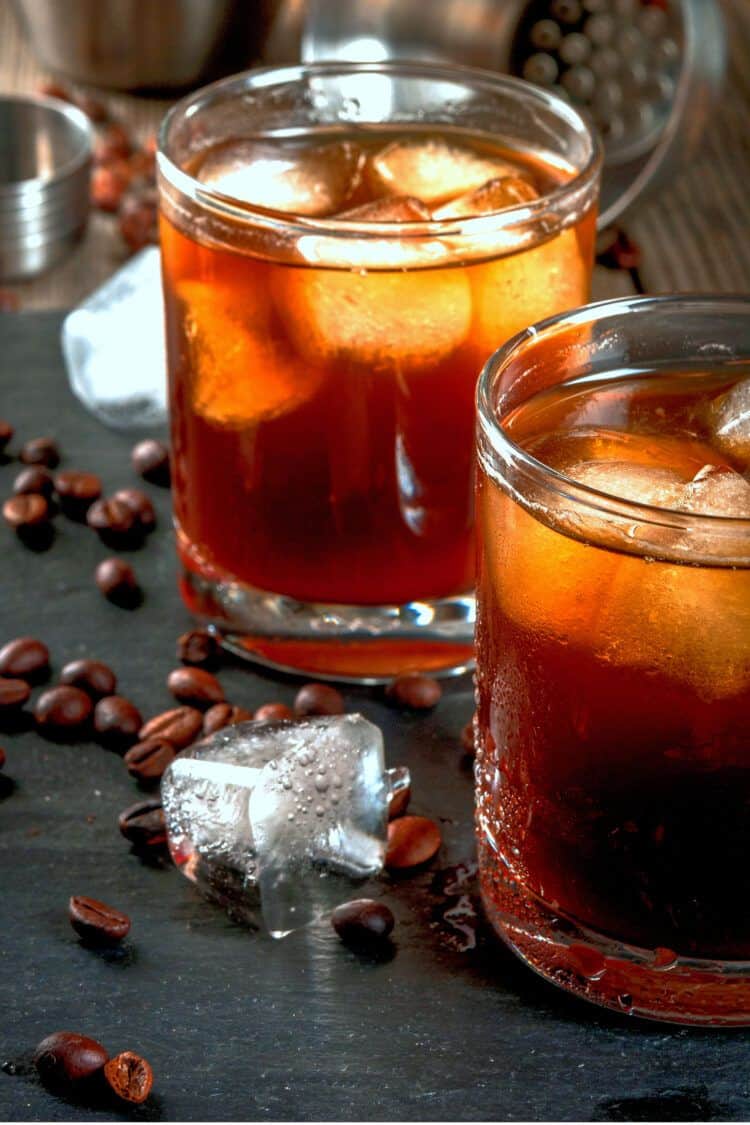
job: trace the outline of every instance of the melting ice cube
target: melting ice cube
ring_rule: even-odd
[[[212,150],[204,160],[197,174],[200,181],[233,198],[268,209],[313,217],[328,215],[341,210],[355,191],[360,181],[364,154],[348,140],[299,150],[256,140],[238,140]]]
[[[724,453],[739,462],[743,467],[750,468],[750,379],[744,379],[714,401],[711,410],[711,417],[714,444]]]
[[[404,222],[429,221],[432,217],[429,209],[422,204],[420,200],[410,196],[391,196],[374,200],[352,209],[338,214],[336,218],[352,221],[373,222]]]
[[[529,181],[519,176],[501,176],[487,182],[480,187],[451,200],[433,212],[433,218],[437,220],[486,214],[538,199],[540,195]]]
[[[408,771],[385,771],[381,730],[357,714],[289,722],[250,722],[227,728],[177,757],[163,777],[162,792],[171,854],[184,873],[209,895],[251,922],[259,905],[267,929],[277,938],[305,925],[351,892],[351,880],[372,876],[382,869],[385,849],[388,802],[392,794],[408,785]]]
[[[655,507],[674,510],[681,506],[685,486],[683,478],[675,471],[665,467],[643,465],[628,461],[600,461],[602,462],[575,463],[566,468],[566,475],[589,487],[617,498]]]
[[[740,474],[728,467],[709,465],[703,467],[684,489],[681,508],[692,513],[743,519],[750,519],[750,483]]]
[[[450,144],[438,137],[405,141],[396,141],[388,145],[372,158],[368,172],[375,190],[391,194],[414,196],[428,206],[435,206],[479,187],[493,178],[516,173],[517,169],[507,162],[497,158],[483,157],[461,146]]]

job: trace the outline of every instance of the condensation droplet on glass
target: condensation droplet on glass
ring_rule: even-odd
[[[553,19],[542,19],[532,26],[529,37],[532,45],[541,50],[553,50],[560,44],[562,37],[562,33],[558,24]]]
[[[316,775],[314,782],[316,790],[321,793],[326,792],[329,785],[328,779],[320,773]]]
[[[315,815],[322,818],[325,814],[325,808],[319,805],[315,809]]]

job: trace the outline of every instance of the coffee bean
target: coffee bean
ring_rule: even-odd
[[[121,941],[129,932],[131,925],[130,918],[122,912],[100,901],[83,896],[72,896],[69,901],[69,919],[73,928],[85,942],[94,945],[113,945]]]
[[[116,688],[116,678],[114,672],[104,663],[90,659],[80,659],[66,663],[60,674],[60,683],[74,686],[83,690],[95,700],[99,700],[105,696],[113,696]]]
[[[37,699],[34,709],[34,717],[38,728],[42,731],[52,734],[76,733],[87,723],[92,713],[93,705],[89,696],[77,687],[62,685],[45,690]]]
[[[4,451],[4,450],[14,435],[14,428],[5,420],[0,418],[0,452]]]
[[[222,702],[210,707],[205,713],[203,720],[203,734],[207,736],[212,734],[223,728],[242,722],[252,720],[253,716],[252,712],[240,707],[234,706],[226,702]]]
[[[118,558],[111,557],[101,561],[98,565],[95,572],[96,583],[99,589],[109,601],[123,608],[134,608],[140,600],[141,594],[134,570],[129,564]]]
[[[369,899],[364,898],[350,901],[337,906],[332,913],[331,922],[334,929],[344,943],[355,947],[383,941],[392,932],[395,922],[394,915],[386,904]]]
[[[120,812],[118,823],[121,834],[137,849],[146,850],[160,848],[166,844],[166,826],[162,805],[160,799],[151,799],[137,803]]]
[[[13,484],[13,491],[15,495],[28,494],[39,494],[50,500],[54,490],[54,483],[52,475],[45,468],[37,466],[29,466],[17,475]]]
[[[22,446],[19,456],[21,462],[31,465],[42,465],[48,468],[54,468],[59,464],[60,456],[58,448],[54,440],[48,437],[39,437],[28,441]]]
[[[175,758],[175,751],[171,743],[163,738],[151,738],[139,742],[131,747],[124,756],[124,761],[131,776],[136,780],[144,784],[155,783],[161,778],[165,770]]]
[[[169,453],[167,449],[161,442],[151,439],[146,439],[136,444],[132,449],[131,456],[133,467],[136,473],[152,483],[167,486],[170,481]]]
[[[119,490],[112,495],[112,501],[124,504],[130,509],[143,532],[148,533],[152,531],[156,525],[156,513],[151,499],[142,490],[131,488]]]
[[[180,702],[204,709],[216,703],[223,702],[225,698],[223,689],[217,678],[206,670],[196,667],[180,667],[173,670],[167,678],[167,688],[176,699]]]
[[[0,675],[12,678],[18,678],[23,679],[30,683],[38,682],[46,676],[49,670],[49,652],[46,645],[34,638],[28,637],[21,637],[8,642],[0,651]]]
[[[177,657],[183,664],[201,666],[199,665],[213,666],[220,653],[220,646],[213,634],[203,629],[196,629],[181,635],[177,642]]]
[[[126,1050],[111,1059],[104,1066],[104,1077],[113,1092],[122,1100],[135,1104],[141,1104],[147,1099],[153,1084],[153,1073],[149,1063],[141,1057]]]
[[[74,470],[64,470],[56,474],[54,483],[63,513],[73,519],[80,520],[84,517],[94,501],[98,500],[102,492],[102,484],[100,478],[92,473]]]
[[[45,1084],[53,1087],[75,1083],[86,1079],[102,1069],[110,1057],[102,1045],[89,1037],[68,1031],[58,1031],[48,1036],[39,1043],[34,1053],[34,1062],[41,1079]]]
[[[6,760],[6,753],[4,749],[0,746],[0,770],[5,766]]]
[[[134,183],[131,189],[123,197],[119,210],[118,225],[121,236],[131,252],[135,253],[148,245],[158,243],[158,219],[159,215],[157,190],[149,185]]]
[[[201,712],[191,706],[182,706],[162,713],[151,719],[140,728],[139,735],[141,741],[156,738],[164,739],[171,743],[175,750],[181,750],[191,744],[202,731],[203,719]]]
[[[344,701],[340,693],[332,686],[320,683],[309,683],[302,686],[295,697],[294,706],[294,711],[297,717],[343,714],[345,710]]]
[[[388,809],[388,819],[392,820],[403,815],[408,807],[411,796],[411,790],[408,786],[396,791],[389,802]]]
[[[98,165],[106,164],[117,158],[125,158],[129,156],[132,150],[132,142],[129,134],[123,126],[116,122],[111,122],[98,132],[95,142],[93,155],[94,163]]]
[[[143,529],[137,516],[131,507],[122,501],[111,497],[96,500],[87,511],[86,524],[97,533],[102,542],[116,549],[139,546],[143,538]]]
[[[38,528],[48,523],[50,515],[49,505],[45,497],[37,493],[10,496],[3,504],[2,511],[3,517],[8,525],[19,533],[34,528]]]
[[[102,698],[98,701],[94,710],[94,728],[99,742],[106,747],[121,750],[131,746],[136,742],[143,720],[140,712],[131,701],[122,696],[110,695]]]
[[[294,713],[288,706],[280,702],[268,702],[257,709],[254,717],[256,721],[286,720],[290,720],[294,718]]]
[[[388,686],[386,690],[386,696],[393,702],[402,707],[417,710],[423,710],[430,709],[438,703],[442,695],[442,689],[440,685],[435,679],[416,673],[408,673],[395,678]]]
[[[438,826],[430,819],[417,816],[404,816],[390,821],[388,825],[388,838],[385,862],[387,867],[395,870],[419,866],[431,860],[441,846],[441,835]]]
[[[0,712],[5,712],[23,707],[30,695],[30,688],[26,680],[0,677]]]
[[[463,728],[461,734],[461,744],[466,754],[473,756],[475,755],[475,737],[474,726],[475,720],[473,717]]]

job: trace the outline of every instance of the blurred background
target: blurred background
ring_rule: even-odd
[[[431,0],[429,22],[422,0],[7,0],[0,0],[0,94],[46,93],[71,100],[90,117],[95,133],[91,217],[84,238],[56,265],[31,281],[1,281],[0,308],[70,308],[110,276],[131,254],[154,238],[153,150],[158,123],[176,97],[216,77],[255,65],[336,56],[374,61],[392,54],[443,58],[515,73],[554,88],[589,112],[606,141],[607,174],[603,207],[610,219],[600,238],[600,263],[594,277],[595,298],[638,291],[709,290],[739,292],[750,290],[750,29],[750,0]],[[12,161],[13,154],[0,136],[0,163]]]

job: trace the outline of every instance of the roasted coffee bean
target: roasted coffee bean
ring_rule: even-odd
[[[223,689],[217,678],[212,673],[197,667],[180,667],[173,670],[167,678],[167,688],[176,699],[180,702],[204,709],[216,703],[224,702],[225,697]]]
[[[0,418],[0,452],[4,451],[4,450],[14,435],[14,428],[5,420]]]
[[[346,945],[358,946],[383,941],[392,932],[395,922],[394,915],[386,904],[369,899],[364,898],[354,900],[341,904],[334,909],[331,916],[331,923],[337,934]]]
[[[87,723],[94,707],[89,696],[77,687],[62,685],[45,690],[39,697],[34,707],[34,718],[39,729],[52,734],[75,733]]]
[[[143,741],[154,738],[164,739],[171,743],[175,750],[181,750],[191,744],[202,731],[203,719],[201,712],[191,706],[182,706],[162,713],[152,718],[142,726],[139,732],[139,739]]]
[[[73,928],[85,942],[95,945],[111,945],[119,943],[129,932],[131,925],[130,918],[122,912],[100,901],[83,896],[72,896],[69,901],[69,919]]]
[[[125,128],[120,124],[113,122],[100,130],[94,145],[93,157],[95,165],[106,165],[116,160],[126,158],[130,155],[132,148],[131,138]]]
[[[30,695],[30,688],[26,680],[0,677],[0,712],[6,712],[20,708],[26,703]]]
[[[142,491],[138,489],[129,488],[119,490],[113,494],[112,500],[126,505],[134,515],[137,522],[145,533],[152,531],[156,524],[156,513],[151,499]]]
[[[147,1099],[153,1084],[153,1073],[150,1065],[146,1060],[132,1052],[125,1051],[110,1059],[104,1066],[104,1078],[114,1093],[121,1099],[130,1103],[141,1104]]]
[[[19,456],[21,462],[31,465],[40,465],[50,468],[54,468],[59,464],[60,456],[58,447],[54,440],[48,437],[39,437],[28,441],[22,446]]]
[[[114,672],[104,663],[90,659],[80,659],[66,663],[60,674],[60,683],[75,686],[87,692],[95,701],[107,696],[113,696],[116,688],[116,678]]]
[[[134,804],[121,812],[118,819],[118,823],[121,834],[137,849],[146,850],[160,848],[166,844],[166,825],[161,801],[155,798]]]
[[[136,473],[153,484],[168,485],[170,480],[169,451],[161,442],[151,439],[146,439],[136,444],[132,449],[131,456],[133,467]]]
[[[109,120],[109,113],[106,105],[86,92],[76,90],[71,93],[70,99],[94,124],[101,124]]]
[[[252,712],[240,707],[234,706],[226,702],[222,702],[210,707],[205,713],[203,721],[203,734],[208,736],[223,728],[242,722],[252,720],[253,716]]]
[[[48,1036],[39,1043],[34,1053],[34,1062],[41,1079],[45,1084],[53,1087],[76,1083],[90,1077],[102,1069],[110,1057],[102,1045],[89,1037],[70,1031],[58,1031]]]
[[[129,185],[129,170],[125,161],[121,160],[105,165],[101,165],[92,169],[90,180],[90,198],[91,204],[95,209],[110,213],[116,213]]]
[[[386,695],[391,701],[402,707],[417,710],[425,710],[433,708],[439,701],[442,695],[442,689],[440,685],[435,679],[416,673],[407,673],[397,677],[387,686]]]
[[[96,532],[105,544],[117,548],[140,545],[143,535],[143,529],[137,516],[131,507],[120,500],[110,497],[96,500],[87,511],[86,520],[89,527]]]
[[[388,809],[388,815],[390,821],[403,815],[406,811],[410,802],[411,795],[411,791],[410,787],[406,787],[395,792],[389,802]]]
[[[0,770],[5,766],[6,760],[6,753],[4,749],[0,746]]]
[[[0,675],[12,678],[18,678],[23,679],[30,683],[35,683],[45,678],[49,670],[49,652],[46,645],[42,642],[32,637],[20,637],[8,642],[0,651]]]
[[[110,601],[119,606],[126,608],[131,608],[138,604],[141,594],[134,570],[129,564],[118,558],[111,557],[101,561],[96,568],[95,575],[96,584],[103,595]]]
[[[94,728],[99,742],[106,747],[121,750],[131,746],[137,741],[139,731],[143,722],[141,713],[130,700],[122,696],[110,695],[99,699],[94,710]]]
[[[51,499],[54,489],[54,483],[52,475],[45,468],[38,466],[29,466],[18,474],[14,480],[13,491],[15,495],[30,494],[40,494],[47,500]]]
[[[427,818],[416,816],[404,816],[390,821],[388,825],[388,838],[385,862],[387,867],[395,870],[419,866],[431,860],[441,846],[441,833],[436,823]]]
[[[131,776],[136,780],[144,784],[155,783],[160,779],[167,768],[175,758],[175,751],[171,743],[163,738],[151,738],[137,743],[130,748],[124,756],[124,761]]]
[[[47,500],[41,495],[37,493],[10,496],[3,504],[2,511],[3,517],[8,525],[19,533],[34,528],[39,528],[49,522],[50,512]]]
[[[294,702],[294,711],[297,717],[344,714],[345,709],[343,697],[334,687],[321,683],[309,683],[302,686],[297,693]]]
[[[466,754],[474,756],[475,752],[474,729],[474,717],[463,727],[461,734],[461,744]]]
[[[96,474],[74,470],[63,470],[55,475],[54,484],[59,500],[62,511],[71,518],[82,519],[94,501],[98,500],[102,492],[102,484],[100,479]]]
[[[283,720],[290,720],[294,718],[294,713],[287,705],[280,702],[270,702],[262,705],[256,711],[254,717],[256,721]]]
[[[199,666],[203,665],[212,666],[217,660],[220,653],[220,645],[215,636],[206,630],[202,629],[196,629],[179,636],[177,643],[177,657],[183,664]]]
[[[148,245],[157,244],[159,239],[158,215],[158,197],[155,187],[133,183],[132,187],[123,197],[119,208],[118,223],[120,234],[129,250],[134,253]],[[133,176],[137,175],[135,167]]]

